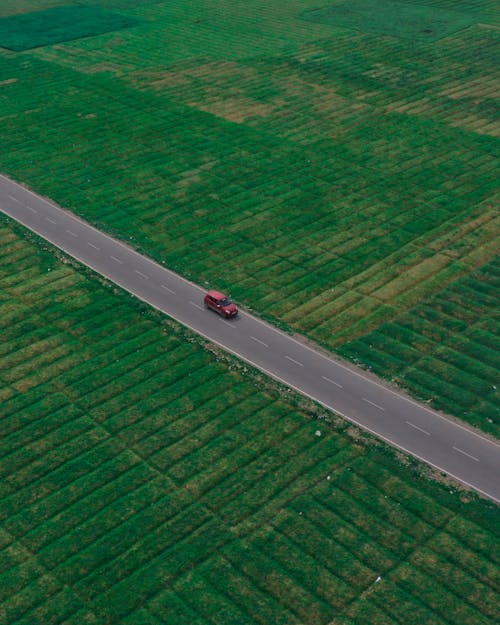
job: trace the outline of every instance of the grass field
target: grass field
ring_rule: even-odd
[[[369,364],[375,372],[407,386],[419,396],[432,400],[448,411],[498,436],[500,419],[500,404],[497,386],[500,367],[500,348],[497,319],[500,308],[500,266],[498,257],[474,273],[452,283],[444,289],[391,321],[380,325],[376,330],[343,346],[340,351],[346,356]]]
[[[0,403],[0,624],[5,625],[123,625],[304,625],[422,625],[493,625],[499,619],[500,563],[498,507],[425,476],[427,469],[357,432],[354,428],[252,372],[124,294],[62,261],[43,244],[30,241],[20,227],[0,218]]]
[[[408,1],[375,3],[368,0],[333,3],[321,12],[312,0],[235,1],[221,0],[179,2],[108,0],[99,7],[135,26],[105,34],[96,18],[95,35],[17,53],[0,49],[0,120],[2,124],[1,169],[100,226],[128,240],[185,275],[231,291],[236,298],[291,329],[373,366],[377,356],[366,352],[375,337],[442,299],[461,329],[451,333],[465,356],[430,356],[427,341],[399,338],[388,347],[392,361],[377,370],[398,380],[411,391],[493,433],[499,434],[498,404],[490,389],[492,359],[499,331],[492,300],[481,288],[495,281],[493,256],[498,247],[498,197],[495,193],[499,134],[497,65],[499,33],[493,0],[430,0],[418,5]],[[49,11],[59,3],[49,0],[3,1],[0,11],[4,19],[25,19],[39,10]],[[485,295],[474,303],[473,325],[488,328],[479,340],[469,325],[469,313],[456,312],[456,298],[468,299],[470,290]],[[427,334],[441,334],[442,315],[426,316]],[[483,380],[477,387],[458,388],[464,378]],[[80,10],[96,2],[66,2]],[[406,354],[410,349],[412,366],[407,366]]]
[[[21,13],[0,19],[0,46],[16,52],[65,42],[137,25],[138,22],[95,7],[60,7],[56,7],[41,11],[36,11],[25,14]]]

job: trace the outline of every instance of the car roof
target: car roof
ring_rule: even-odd
[[[226,297],[226,295],[220,292],[213,290],[209,290],[207,294],[216,299],[225,299]]]

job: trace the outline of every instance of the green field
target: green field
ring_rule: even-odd
[[[0,4],[0,169],[189,277],[226,290],[264,316],[394,380],[414,394],[498,436],[499,302],[498,216],[498,19],[494,0],[336,0],[324,5],[308,0],[176,0],[3,0]],[[495,507],[281,387],[84,270],[2,217],[0,232],[0,625],[493,625],[500,621],[500,518]]]
[[[500,419],[499,408],[498,373],[500,369],[500,338],[498,332],[498,312],[500,308],[500,258],[498,257],[474,273],[458,280],[389,322],[383,323],[374,331],[343,346],[340,350],[343,355],[370,365],[373,371],[408,387],[418,395],[435,402],[448,411],[498,436]]]
[[[0,47],[16,51],[21,51],[65,42],[137,25],[137,21],[101,9],[97,7],[56,7],[41,11],[30,12],[26,14],[22,13],[0,19]]]
[[[500,555],[498,508],[448,483],[427,478],[428,469],[361,434],[348,424],[248,369],[116,289],[61,260],[44,244],[30,241],[22,229],[0,218],[0,395],[0,625],[251,625],[422,625],[492,625],[499,621]]]
[[[466,28],[477,22],[475,12],[463,13],[445,8],[449,3],[420,4],[408,2],[395,2],[391,0],[345,0],[347,1],[334,3],[328,6],[304,11],[301,15],[302,19],[322,24],[329,24],[379,34],[412,39],[436,40]],[[465,6],[470,8],[473,3],[469,3]]]
[[[185,275],[228,291],[261,314],[388,375],[416,395],[497,435],[500,431],[498,399],[491,384],[499,332],[493,256],[498,247],[498,99],[499,23],[494,0],[428,0],[424,3],[361,0],[334,2],[320,10],[312,0],[234,1],[223,0],[157,1],[107,0],[100,2],[67,2],[68,9],[90,11],[85,37],[18,53],[0,48],[0,121],[3,127],[0,169],[126,240]],[[11,0],[1,3],[0,19],[37,21],[37,11],[49,12],[43,24],[58,34],[55,0]],[[93,36],[88,30],[96,3],[105,15],[131,27],[103,34],[108,18],[95,19]],[[423,309],[436,312],[425,316],[424,339],[415,338],[412,321]],[[443,333],[441,307],[451,319],[443,349],[428,344]],[[408,325],[412,327],[383,348],[379,342],[390,328]],[[367,349],[375,340],[387,363]],[[475,296],[471,312],[459,303]]]

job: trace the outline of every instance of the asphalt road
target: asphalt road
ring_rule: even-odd
[[[412,400],[369,374],[328,357],[244,311],[237,318],[227,321],[203,307],[203,289],[136,252],[127,245],[101,232],[75,216],[33,193],[6,177],[0,175],[0,210],[86,265],[139,298],[280,381],[315,400],[394,446],[422,460],[500,504],[500,445],[480,433]]]

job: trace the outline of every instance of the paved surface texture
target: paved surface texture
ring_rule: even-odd
[[[229,351],[291,387],[314,399],[382,439],[424,461],[495,501],[500,502],[500,445],[477,432],[410,399],[368,374],[330,358],[245,312],[229,322],[203,307],[203,289],[136,252],[125,244],[99,231],[77,217],[29,191],[6,177],[0,175],[0,210],[116,284]]]

